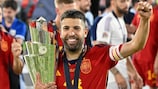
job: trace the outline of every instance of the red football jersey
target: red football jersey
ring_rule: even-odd
[[[106,85],[106,81],[107,73],[109,69],[116,65],[117,62],[116,61],[112,61],[110,58],[109,50],[110,46],[96,46],[88,50],[83,59],[80,68],[80,75],[78,85],[78,89],[105,89]],[[62,57],[60,57],[57,71],[56,76],[56,82],[58,89],[66,89],[66,84],[64,72],[64,67]],[[74,73],[76,64],[69,64],[70,77],[71,79],[72,85],[74,81]]]
[[[145,48],[138,52],[133,55],[133,61],[136,67],[138,66],[141,67],[142,71],[141,69],[141,72],[139,67],[138,72],[143,73],[145,74],[143,75],[144,74],[140,74],[145,77],[144,78],[145,82],[151,86],[155,86],[156,78],[153,73],[154,73],[153,71],[153,67],[155,59],[156,54],[158,50],[158,34],[157,36],[158,30],[157,26],[158,24],[158,6],[157,6],[153,8],[153,13],[150,19],[150,31],[149,36],[147,42],[145,46]],[[139,16],[137,13],[133,20],[132,24],[136,26],[137,28],[140,20],[139,17]]]
[[[0,89],[10,89],[9,78],[9,72],[8,74],[9,70],[9,67],[12,67],[13,63],[13,56],[11,52],[11,49],[12,37],[8,35],[9,34],[2,32],[0,29],[0,73],[1,71],[0,76],[0,80],[1,78],[0,83]]]

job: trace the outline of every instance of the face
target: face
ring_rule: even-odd
[[[82,47],[84,42],[84,38],[86,34],[85,25],[83,21],[79,19],[66,18],[62,20],[61,23],[61,38],[64,44],[64,48],[65,46],[66,50],[72,51],[70,52],[76,52],[82,49]]]
[[[6,21],[11,23],[14,19],[16,15],[16,11],[11,8],[3,8],[3,13],[5,21]]]
[[[66,4],[62,3],[64,4],[59,5],[57,9],[58,9],[57,14],[59,14],[61,16],[65,11],[74,9],[78,9],[77,5],[75,4],[77,3]]]
[[[91,2],[90,0],[79,0],[80,6],[80,10],[84,12],[86,12],[90,10]]]
[[[126,14],[128,11],[130,3],[130,0],[114,0],[116,1],[115,6],[118,12],[122,14]]]

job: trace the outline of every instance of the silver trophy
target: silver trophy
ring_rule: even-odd
[[[51,40],[49,32],[47,30],[47,24],[46,20],[42,17],[39,18],[39,19],[35,21],[36,27],[33,27],[29,26],[30,30],[31,40],[30,42],[25,42],[25,44],[27,51],[27,55],[24,55],[24,57],[26,64],[28,67],[30,76],[33,83],[34,85],[36,78],[36,74],[39,73],[41,77],[42,82],[44,83],[53,82],[55,78],[55,72],[56,56],[56,45],[51,44]]]

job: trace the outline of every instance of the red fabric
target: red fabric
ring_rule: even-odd
[[[11,52],[11,48],[12,38],[8,35],[7,34],[2,32],[1,30],[0,32],[0,72],[1,70],[0,76],[0,80],[1,78],[0,83],[0,89],[10,89],[9,81],[9,77],[8,72],[9,72],[9,68],[8,68],[10,64],[10,67],[12,67],[13,63],[13,57]],[[6,43],[3,42],[5,41]],[[5,46],[3,45],[5,44]]]
[[[34,5],[32,6],[31,6],[27,14],[27,17],[30,18],[31,18],[36,6]]]
[[[136,28],[137,28],[139,24],[139,20],[140,21],[138,13],[137,12],[132,21],[132,23]]]
[[[33,1],[29,0],[22,0],[22,3],[21,4],[22,8],[27,9],[25,8],[29,8],[28,12],[27,13],[27,17],[30,18],[32,17],[32,15],[37,3],[38,3],[38,0],[31,0]],[[31,4],[31,2],[32,2],[32,3]]]
[[[29,26],[34,27],[35,29],[36,25],[36,23],[37,22],[33,21],[29,23]]]
[[[56,39],[58,43],[59,46],[63,46],[63,45],[62,41],[60,37],[60,33],[59,34],[58,30],[56,36],[57,34],[57,39]],[[49,22],[48,25],[48,31],[50,32],[54,32],[55,29],[54,29],[52,25],[52,22]],[[56,29],[56,31],[57,30],[59,29]]]
[[[106,81],[107,73],[109,69],[116,65],[117,62],[112,61],[109,56],[109,50],[110,46],[96,46],[92,48],[86,53],[86,54],[82,61],[80,69],[80,76],[79,80],[78,89],[105,89],[106,85]],[[65,77],[64,73],[63,62],[60,56],[59,63],[57,73],[56,82],[58,89],[66,89]],[[75,64],[73,64],[69,66],[70,70],[70,75],[72,82],[74,77],[74,76]]]
[[[133,55],[133,61],[135,65],[136,66],[140,66],[142,70],[142,67],[145,68],[144,70],[140,71],[139,70],[138,68],[138,72],[140,72],[144,73],[140,75],[145,76],[145,83],[150,85],[151,86],[156,86],[156,82],[155,84],[156,79],[155,77],[149,78],[150,77],[151,77],[149,73],[146,71],[151,71],[152,73],[152,75],[154,75],[153,72],[153,67],[155,59],[156,54],[158,50],[158,27],[157,29],[158,22],[158,18],[157,20],[158,14],[158,7],[154,7],[153,10],[153,14],[150,19],[151,20],[150,23],[150,30],[149,37],[147,41],[146,45],[144,49],[138,52]],[[139,20],[138,15],[136,15],[134,20],[133,23],[136,27],[138,26],[139,22]],[[136,62],[138,63],[135,63]]]

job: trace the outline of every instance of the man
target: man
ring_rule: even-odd
[[[1,81],[0,82],[0,89],[10,89],[9,76],[9,67],[11,67],[15,73],[16,74],[20,74],[22,72],[23,64],[20,58],[19,57],[21,53],[22,50],[21,45],[20,43],[19,45],[19,43],[15,41],[15,39],[5,32],[2,31],[2,27],[0,27],[0,61],[1,59],[0,64],[0,72],[1,70],[0,77]],[[2,7],[0,7],[0,22],[2,19]]]
[[[88,25],[92,26],[94,21],[94,18],[92,13],[90,9],[91,9],[91,0],[77,0],[81,3],[79,3],[79,7],[82,13],[83,12],[84,13],[86,18],[89,22],[88,21]],[[90,28],[89,27],[89,29],[90,29]]]
[[[157,55],[158,49],[158,40],[157,42],[158,37],[157,33],[158,33],[157,27],[158,21],[157,16],[158,18],[158,5],[157,5],[153,7],[153,13],[150,19],[150,30],[149,37],[147,41],[146,45],[144,49],[134,54],[133,55],[132,59],[135,66],[138,72],[142,78],[144,82],[144,85],[150,86],[150,89],[154,89],[158,88],[157,82],[158,84],[157,76],[154,72],[154,63],[156,66],[157,60],[156,62],[157,58],[158,54]],[[140,18],[138,14],[136,14],[132,22],[132,27],[133,25],[136,29],[137,28],[140,22]],[[151,5],[153,2],[153,0],[147,0],[147,3],[148,1]]]
[[[122,1],[120,0],[112,0],[112,4],[113,8],[112,12],[111,12],[105,16],[100,21],[97,26],[97,41],[99,42],[103,42],[108,44],[115,45],[121,44],[127,41],[127,31],[124,20],[123,16],[128,12],[129,3],[131,3],[127,0]],[[121,88],[126,89],[130,89],[130,81],[129,77],[128,72],[129,70],[129,73],[133,76],[130,76],[130,77],[135,76],[136,78],[136,79],[134,78],[135,83],[137,83],[138,87],[142,85],[141,83],[142,81],[138,78],[140,78],[132,63],[130,59],[126,58],[129,60],[123,60],[119,61],[116,67],[112,68],[110,72],[109,72],[107,88],[110,89],[117,89]],[[133,80],[132,78],[131,80]]]
[[[17,41],[18,42],[21,44],[22,44],[24,39],[25,39],[26,29],[26,24],[18,19],[16,17],[18,6],[17,2],[14,0],[5,0],[3,4],[3,14],[4,18],[3,19],[2,24],[8,33],[14,37]],[[19,75],[14,74],[11,68],[9,73],[10,75],[10,81],[11,89],[20,89],[20,86]]]
[[[76,10],[70,10],[65,12],[61,17],[61,38],[64,44],[64,48],[59,57],[59,61],[58,66],[56,77],[56,81],[52,83],[44,84],[40,81],[40,77],[41,76],[37,75],[35,86],[35,89],[57,89],[55,88],[62,89],[104,89],[105,87],[107,73],[109,69],[116,65],[117,61],[130,55],[137,51],[141,50],[144,46],[149,32],[149,20],[151,13],[151,5],[145,2],[140,2],[139,5],[138,10],[140,14],[141,18],[141,22],[138,29],[139,29],[137,33],[136,32],[136,37],[131,41],[130,42],[115,46],[105,45],[99,45],[88,49],[84,44],[84,39],[87,34],[85,22],[85,18],[84,14]]]
[[[45,26],[45,29],[43,25],[43,29],[45,30],[47,30],[55,35],[52,37],[53,39],[53,44],[55,39],[55,43],[56,41],[60,49],[62,48],[63,44],[60,37],[60,18],[63,13],[68,10],[73,9],[78,9],[78,8],[75,1],[73,0],[54,0],[55,7],[56,11],[56,18],[53,20],[49,22],[47,26]],[[29,24],[33,27],[36,27],[36,23],[34,22],[33,22]],[[57,34],[54,34],[55,33]]]
[[[88,26],[91,26],[93,24],[93,20],[94,18],[91,12],[90,11],[91,4],[91,0],[76,0],[77,3],[80,11],[85,14],[86,18],[88,21]]]
[[[23,22],[17,19],[16,17],[18,6],[16,1],[12,0],[6,0],[5,2],[4,0],[3,7],[3,14],[4,18],[2,22],[2,23],[7,31],[8,32],[17,39],[18,42],[22,44],[23,40],[25,39],[26,29],[26,24]]]
[[[95,45],[97,44],[97,39],[96,34],[97,36],[96,32],[97,34],[97,26],[98,22],[102,19],[102,17],[107,15],[108,13],[112,11],[112,5],[111,4],[112,0],[105,0],[105,9],[101,15],[95,18],[94,22],[90,30],[91,32],[92,40],[92,44]]]

